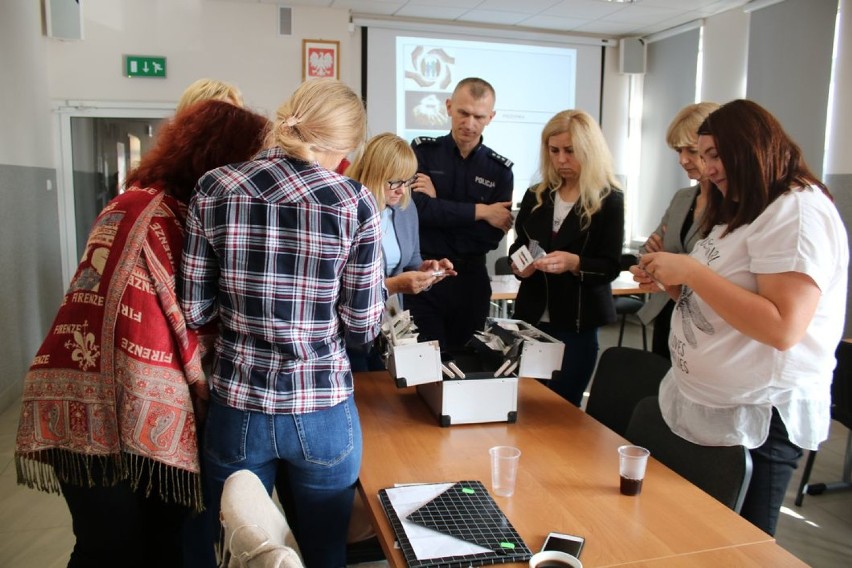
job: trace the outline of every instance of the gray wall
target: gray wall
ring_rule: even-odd
[[[665,143],[666,133],[671,121],[681,108],[694,102],[699,38],[699,30],[695,29],[675,36],[651,43],[648,47],[648,67],[644,78],[641,157],[641,167],[639,181],[639,201],[634,204],[637,208],[635,234],[646,236],[651,234],[657,226],[664,210],[677,190],[689,186],[689,179],[679,164],[677,154]]]
[[[776,116],[799,145],[807,162],[816,175],[822,176],[827,113],[834,32],[838,0],[787,0],[752,13],[749,32],[747,97],[762,105]]]
[[[4,78],[0,83],[0,182],[0,288],[3,292],[0,324],[0,411],[15,402],[20,394],[23,376],[51,321],[60,302],[62,292],[59,226],[53,153],[53,140],[44,41],[40,34],[40,2],[2,0],[0,23],[0,72]]]

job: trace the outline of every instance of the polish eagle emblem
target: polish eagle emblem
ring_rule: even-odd
[[[328,49],[312,49],[309,54],[308,63],[309,61],[309,76],[314,77],[332,77],[334,74],[334,55],[332,50]]]

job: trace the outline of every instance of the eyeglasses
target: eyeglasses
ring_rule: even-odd
[[[409,188],[416,181],[417,175],[417,174],[406,180],[391,180],[387,181],[389,189],[393,191],[401,189],[404,187]]]

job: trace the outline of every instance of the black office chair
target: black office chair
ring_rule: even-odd
[[[842,340],[836,350],[837,365],[834,371],[832,385],[831,418],[841,423],[849,429],[846,445],[842,477],[840,481],[829,483],[808,483],[817,453],[816,449],[810,451],[805,465],[795,501],[795,506],[801,506],[806,492],[810,495],[818,495],[829,492],[852,489],[852,344]]]
[[[616,313],[621,317],[620,328],[617,346],[622,346],[627,316],[636,314],[643,306],[645,302],[645,295],[619,295],[613,297],[614,304]],[[621,270],[627,270],[631,266],[637,264],[637,257],[632,254],[622,254],[620,260]],[[643,349],[648,350],[647,346],[646,325],[639,319],[642,335]]]
[[[594,376],[586,408],[588,414],[621,436],[625,435],[630,418],[636,405],[643,398],[657,394],[661,380],[671,367],[671,361],[652,352],[626,347],[610,347],[601,354]]]
[[[657,397],[646,397],[637,404],[628,426],[626,438],[634,444],[647,448],[653,457],[715,498],[736,512],[740,512],[752,474],[752,460],[748,449],[741,445],[735,446],[705,446],[692,443],[673,433],[662,417]]]
[[[495,275],[512,275],[513,273],[511,269],[511,261],[509,256],[504,256],[496,259],[495,262],[494,271]]]
[[[507,318],[513,313],[514,300],[492,300],[490,313],[492,317]],[[505,256],[496,258],[494,265],[494,276],[508,276],[513,275],[511,268],[511,261],[509,256]]]

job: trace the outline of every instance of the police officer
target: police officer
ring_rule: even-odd
[[[415,296],[406,296],[404,301],[419,329],[419,341],[438,339],[444,352],[462,347],[472,336],[474,331],[483,329],[490,307],[491,286],[485,262],[485,253],[496,248],[512,225],[511,206],[513,187],[512,162],[482,144],[482,132],[494,116],[495,91],[489,83],[479,78],[466,78],[459,82],[446,104],[447,112],[451,119],[451,133],[438,138],[420,137],[411,142],[418,159],[418,173],[411,190],[419,215],[421,253],[424,259],[449,259],[459,275],[445,280],[430,290]]]

